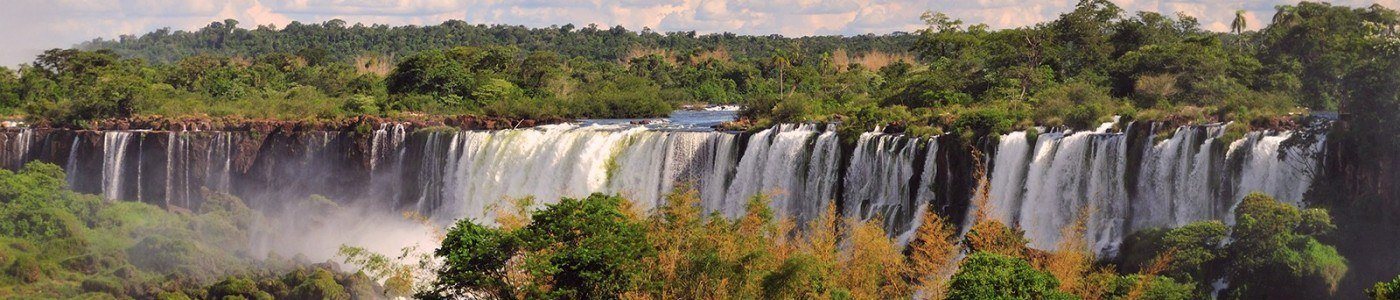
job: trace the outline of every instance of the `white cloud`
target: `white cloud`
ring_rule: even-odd
[[[114,38],[123,34],[139,34],[164,27],[180,30],[194,30],[215,21],[231,18],[240,20],[245,27],[271,24],[281,26],[293,21],[316,22],[339,18],[351,23],[403,25],[432,25],[451,19],[462,19],[471,23],[514,24],[540,27],[570,23],[582,26],[593,23],[603,27],[620,25],[637,31],[645,27],[658,31],[734,32],[742,34],[780,34],[790,36],[822,34],[857,34],[915,30],[922,26],[919,15],[925,11],[939,11],[972,24],[985,23],[994,28],[1019,27],[1049,20],[1073,8],[1076,0],[975,0],[959,1],[925,0],[542,0],[137,0],[15,0],[5,4],[0,16],[0,65],[14,65],[32,60],[42,49],[65,47],[97,37]],[[1127,11],[1153,11],[1168,14],[1182,13],[1196,17],[1207,30],[1226,31],[1235,10],[1244,9],[1251,30],[1262,27],[1273,14],[1274,5],[1293,2],[1285,0],[1249,0],[1226,2],[1207,0],[1113,0]],[[1391,7],[1400,7],[1400,0],[1337,0],[1334,4],[1360,7],[1378,3]]]

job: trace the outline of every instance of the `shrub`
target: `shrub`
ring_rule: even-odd
[[[1115,276],[1106,283],[1104,299],[1131,299],[1135,291],[1140,294],[1135,295],[1139,299],[1170,300],[1177,300],[1198,299],[1203,298],[1196,293],[1196,289],[1192,284],[1179,282],[1169,277],[1159,276],[1148,276],[1136,274],[1121,276]],[[1150,280],[1147,282],[1140,282],[1143,280]]]
[[[243,277],[229,277],[209,287],[207,293],[210,298],[215,299],[221,299],[229,297],[241,297],[245,299],[272,299],[272,295],[260,290],[258,286],[253,280]]]
[[[1009,227],[997,221],[984,219],[975,223],[965,236],[965,244],[969,252],[985,252],[1016,257],[1021,257],[1025,255],[1026,247],[1028,241],[1020,230]]]
[[[333,274],[326,270],[317,268],[301,279],[303,280],[290,291],[289,295],[291,299],[315,299],[338,300],[346,300],[350,299],[350,295],[343,286],[337,283]]]
[[[80,285],[83,290],[89,292],[105,293],[112,295],[124,295],[124,289],[121,283],[114,279],[105,277],[96,277],[92,278],[83,279]]]
[[[1400,299],[1400,277],[1397,277],[1388,282],[1378,282],[1372,287],[1366,290],[1366,294],[1373,299],[1378,300],[1395,300]]]
[[[465,294],[467,293],[492,295],[496,297],[508,298],[513,292],[505,278],[506,264],[519,250],[519,241],[513,236],[505,232],[480,225],[470,220],[463,219],[450,229],[435,255],[443,259],[443,267],[437,271],[438,277],[431,292],[440,295]]]
[[[948,299],[1073,299],[1073,296],[1057,290],[1058,280],[1048,273],[1033,268],[1027,261],[1003,255],[979,251],[971,254],[962,262],[961,268],[953,277],[949,286]]]
[[[33,283],[38,281],[44,277],[44,273],[38,261],[34,258],[30,256],[17,256],[7,269],[7,274],[25,283]]]

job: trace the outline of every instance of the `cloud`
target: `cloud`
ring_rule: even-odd
[[[13,0],[0,12],[0,52],[0,65],[11,66],[29,61],[44,49],[68,46],[98,37],[113,38],[126,34],[140,34],[164,27],[180,30],[193,30],[222,19],[238,19],[246,27],[271,24],[281,26],[293,21],[319,23],[336,17],[351,23],[403,25],[432,25],[451,19],[461,19],[471,23],[507,24],[540,27],[570,23],[578,25],[597,24],[603,28],[618,25],[635,30],[650,28],[656,31],[695,31],[703,33],[729,32],[758,35],[777,34],[789,36],[840,34],[847,35],[915,30],[923,26],[918,16],[926,11],[939,11],[972,24],[983,23],[995,28],[1020,27],[1050,20],[1074,8],[1076,0],[976,0],[954,1],[932,0],[521,0],[70,0]],[[1181,13],[1198,18],[1205,29],[1227,31],[1236,10],[1244,10],[1250,29],[1262,28],[1273,14],[1274,5],[1293,2],[1285,0],[1249,0],[1226,2],[1207,0],[1113,0],[1127,11],[1152,11],[1167,14]],[[1377,3],[1390,7],[1400,7],[1400,0],[1336,0],[1333,4],[1360,7]]]

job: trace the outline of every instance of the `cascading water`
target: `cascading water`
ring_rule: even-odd
[[[1113,126],[1104,125],[1097,132],[1051,132],[1039,134],[1028,157],[1024,155],[1026,139],[1022,131],[1002,136],[991,174],[990,216],[1024,230],[1033,248],[1054,249],[1061,241],[1064,229],[1083,217],[1085,243],[1101,255],[1114,256],[1122,240],[1129,232],[1148,228],[1178,226],[1197,221],[1215,219],[1230,221],[1232,207],[1249,192],[1260,192],[1298,205],[1311,182],[1311,175],[1316,166],[1316,154],[1323,148],[1320,140],[1303,147],[1280,147],[1291,133],[1256,132],[1230,144],[1228,155],[1219,140],[1226,124],[1216,124],[1180,127],[1167,139],[1143,149],[1141,155],[1132,155],[1128,134],[1105,132]],[[1137,176],[1131,176],[1129,166],[1136,166]],[[1139,162],[1130,157],[1142,157]],[[1154,140],[1149,136],[1142,141]]]
[[[915,161],[918,155],[927,153],[920,151],[921,139],[878,133],[865,133],[860,136],[845,177],[844,196],[844,208],[845,216],[867,220],[878,217],[883,219],[884,227],[892,233],[898,234],[909,229],[910,223],[920,203],[927,203],[914,197],[918,195],[920,181],[918,176]]]
[[[782,125],[762,131],[751,137],[735,170],[735,177],[728,187],[725,198],[715,209],[730,217],[737,217],[744,211],[744,207],[750,197],[760,192],[770,195],[770,206],[780,213],[784,213],[801,223],[816,217],[833,201],[833,189],[837,177],[835,173],[837,157],[834,150],[837,145],[836,135],[833,130],[818,130],[816,124]],[[813,174],[821,174],[813,179]]]
[[[553,203],[560,197],[580,197],[596,192],[622,194],[643,209],[651,209],[679,183],[689,182],[702,192],[702,201],[713,210],[724,201],[713,198],[722,195],[711,191],[725,185],[725,174],[733,165],[723,165],[732,150],[732,136],[716,132],[660,131],[612,126],[579,127],[572,125],[552,125],[538,128],[487,132],[469,131],[429,135],[427,144],[448,143],[444,160],[425,160],[420,172],[441,172],[441,187],[425,185],[419,190],[440,192],[441,208],[436,204],[419,202],[416,207],[443,219],[467,218],[488,219],[510,199],[532,196],[541,204]]]
[[[783,124],[751,134],[624,125],[553,125],[524,129],[481,131],[446,129],[413,130],[409,124],[387,123],[366,134],[319,131],[261,133],[205,131],[113,131],[87,132],[7,128],[0,140],[4,165],[13,169],[33,159],[64,165],[73,188],[112,199],[136,200],[169,206],[195,208],[203,201],[202,188],[236,194],[258,209],[276,210],[280,203],[319,193],[342,203],[371,203],[384,212],[415,211],[443,223],[465,217],[489,222],[512,199],[534,195],[539,205],[596,192],[623,194],[641,209],[652,209],[679,185],[689,184],[699,192],[702,209],[730,217],[740,217],[753,194],[769,193],[771,206],[777,214],[804,223],[835,203],[844,217],[883,218],[886,230],[906,243],[925,209],[952,216],[971,213],[954,198],[967,197],[966,159],[974,156],[962,142],[940,146],[938,138],[914,138],[896,134],[866,133],[857,138],[852,153],[843,153],[835,131],[827,125]],[[1050,250],[1060,244],[1062,229],[1082,218],[1086,243],[1101,254],[1113,255],[1124,236],[1138,229],[1179,225],[1206,219],[1228,219],[1235,202],[1255,190],[1298,205],[1311,182],[1323,138],[1293,148],[1296,132],[1254,132],[1237,141],[1221,141],[1224,124],[1181,126],[1160,142],[1152,142],[1156,124],[1114,133],[1112,123],[1094,131],[1013,132],[1000,136],[988,172],[987,216],[1024,230],[1033,247]]]
[[[1017,208],[1021,208],[1021,197],[1024,192],[1024,187],[1027,169],[1027,161],[1030,157],[1032,148],[1026,132],[1022,131],[1002,135],[999,141],[996,154],[989,177],[990,188],[989,197],[986,210],[990,217],[1003,223],[1014,226],[1018,224],[1019,212]]]
[[[123,176],[127,173],[124,168],[124,164],[126,160],[126,152],[133,133],[122,131],[103,132],[103,162],[102,185],[101,190],[104,197],[109,200],[114,200],[118,199],[122,196]]]
[[[1223,125],[1187,126],[1179,128],[1171,138],[1151,148],[1145,156],[1138,186],[1140,193],[1138,202],[1143,204],[1135,207],[1134,228],[1145,228],[1169,226],[1178,226],[1197,221],[1223,217],[1223,212],[1216,208],[1217,190],[1211,185],[1219,180],[1220,166],[1216,159],[1220,157],[1215,151],[1215,140],[1222,133]]]
[[[1252,132],[1244,138],[1230,144],[1227,156],[1241,164],[1235,188],[1231,193],[1235,199],[1243,199],[1248,193],[1259,192],[1274,196],[1280,200],[1301,206],[1301,200],[1310,186],[1317,168],[1315,155],[1321,153],[1326,140],[1324,135],[1301,147],[1285,147],[1283,143],[1293,137],[1294,132]]]

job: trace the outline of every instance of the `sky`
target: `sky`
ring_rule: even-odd
[[[225,0],[6,0],[0,7],[0,66],[13,66],[30,61],[44,49],[65,48],[96,37],[113,38],[125,34],[137,35],[161,28],[190,31],[224,19],[236,19],[244,29],[269,24],[280,27],[292,21],[315,24],[338,17],[350,24],[431,25],[455,18],[472,23],[523,25],[537,27],[565,24],[611,26],[620,25],[633,30],[648,28],[661,32],[694,30],[701,33],[780,34],[787,36],[911,32],[923,26],[918,16],[926,11],[942,12],[971,24],[982,23],[995,28],[1013,28],[1050,20],[1074,7],[1076,0],[966,0],[946,1],[922,0],[621,0],[612,1],[538,0]],[[1295,2],[1280,0],[1213,1],[1209,0],[1112,0],[1127,11],[1151,11],[1168,14],[1182,13],[1198,18],[1207,30],[1226,31],[1236,10],[1245,10],[1250,29],[1262,28],[1273,13],[1275,5]],[[1333,4],[1359,7],[1377,3],[1396,9],[1400,0],[1334,0]]]

